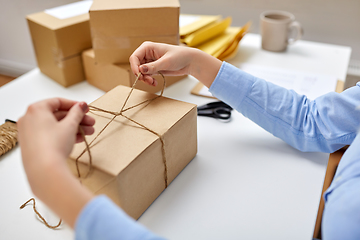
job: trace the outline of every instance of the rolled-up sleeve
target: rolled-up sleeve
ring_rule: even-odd
[[[306,96],[298,94],[295,91],[286,89],[251,75],[225,62],[224,61],[213,83],[210,88],[210,92],[219,99],[227,103],[246,117],[250,119],[275,136],[280,138],[292,146],[302,151],[319,152],[333,152],[346,145],[350,145],[355,137],[360,124],[360,111],[356,110],[356,106],[360,106],[360,84],[341,93],[332,92],[319,97],[314,100],[310,100]]]

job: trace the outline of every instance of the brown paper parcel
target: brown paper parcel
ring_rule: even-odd
[[[150,129],[160,135],[164,143],[167,170],[165,173],[165,166],[162,151],[162,144],[159,137],[153,133],[130,121],[122,116],[118,116],[111,123],[95,140],[90,147],[93,168],[88,177],[82,179],[82,184],[86,186],[96,194],[105,194],[109,197],[133,218],[138,219],[141,215],[159,195],[165,188],[165,174],[166,172],[169,184],[195,156],[197,151],[197,116],[196,105],[175,100],[164,97],[159,97],[151,101],[123,112],[124,115]],[[131,88],[123,86],[118,86],[89,105],[119,113]],[[113,115],[101,112],[95,112],[88,114],[96,119],[95,127],[95,134],[86,137],[89,144],[111,119]],[[133,106],[148,99],[155,98],[155,94],[149,93],[134,89],[124,109]],[[86,148],[85,143],[80,143],[75,146],[68,161],[71,169],[76,174],[75,160]],[[87,174],[89,157],[86,152],[79,159],[79,166],[82,177]]]

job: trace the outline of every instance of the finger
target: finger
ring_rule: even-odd
[[[140,71],[139,72],[140,61],[137,55],[133,54],[132,54],[129,59],[130,63],[131,69],[134,75],[136,76],[138,75]]]
[[[77,134],[76,135],[76,143],[80,143],[80,142],[84,141],[84,135],[82,135],[84,134],[87,135],[92,135],[94,132],[95,131],[93,127],[86,126],[88,127],[81,126],[81,127],[83,131],[83,134],[80,132],[79,130]]]
[[[53,113],[55,114],[54,115],[57,120],[60,121],[67,115],[68,111],[57,111]]]
[[[72,132],[77,133],[78,131],[78,127],[84,117],[86,112],[88,111],[88,107],[86,103],[82,102],[73,105],[66,116],[62,121],[63,124]]]
[[[138,70],[143,74],[154,74],[162,68],[167,66],[166,61],[164,61],[163,57],[166,53],[169,46],[167,44],[155,43],[149,41],[142,43],[140,47],[134,51],[132,55],[130,60],[133,64],[132,66],[134,74],[138,74]],[[143,68],[140,66],[146,66]]]
[[[95,119],[93,117],[86,115],[85,115],[80,123],[81,126],[93,126],[95,123]]]
[[[95,123],[95,119],[92,117],[88,115],[85,115],[80,123],[80,125],[91,126],[93,126]],[[54,113],[55,116],[58,121],[61,121],[68,113],[68,111],[58,111]]]
[[[45,100],[44,100],[38,103],[41,104],[42,104],[48,108],[49,110],[53,112],[58,111],[65,111],[70,109],[73,105],[77,103],[77,101],[61,98],[53,98]]]
[[[145,62],[146,54],[146,50],[149,44],[150,43],[144,42],[136,49],[130,57],[129,60],[131,68],[134,74],[137,76],[139,72],[140,72],[139,67],[144,60]]]
[[[153,86],[157,86],[157,80],[152,77],[153,76],[147,75],[143,75],[143,81],[148,84]]]
[[[76,138],[75,143],[79,143],[84,141],[84,137],[80,134],[78,133],[76,136]]]
[[[165,57],[162,57],[155,61],[148,63],[142,64],[139,68],[140,72],[143,74],[145,74],[150,75],[155,74],[163,70],[168,70],[168,62]]]
[[[93,134],[95,130],[94,127],[90,126],[84,126],[80,125],[80,128],[84,131],[82,132],[86,135],[91,135]],[[77,134],[78,134],[82,135],[80,131],[79,130]]]
[[[91,126],[93,126],[95,123],[95,119],[92,117],[88,115],[84,115],[83,119],[81,120],[80,125]],[[58,121],[60,121],[64,118],[65,118],[68,113],[68,111],[56,111],[54,114],[54,115]]]

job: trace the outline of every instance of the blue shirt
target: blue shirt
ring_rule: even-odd
[[[344,154],[339,164],[332,183],[325,193],[324,195],[325,205],[322,224],[322,233],[323,239],[329,240],[330,239],[360,239],[360,134],[359,134]]]
[[[360,112],[355,108],[360,105],[360,84],[341,93],[329,93],[311,101],[304,96],[270,83],[246,73],[224,61],[210,89],[214,96],[222,100],[275,136],[280,138],[292,146],[302,151],[333,152],[346,145],[350,145],[354,141],[359,127]],[[341,161],[333,183],[325,194],[325,207],[322,226],[324,239],[360,239],[360,160],[360,147],[351,146]],[[75,227],[76,239],[161,239],[133,220],[107,198],[103,196],[95,198],[86,205],[79,216]],[[354,143],[360,144],[360,135]]]

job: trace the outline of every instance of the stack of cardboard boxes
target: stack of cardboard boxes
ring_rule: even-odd
[[[85,13],[65,18],[61,18],[61,16],[56,15],[45,12],[40,12],[26,16],[36,56],[38,66],[43,73],[64,86],[67,87],[84,80],[85,78],[81,56],[81,52],[92,47],[89,20],[89,14]]]
[[[197,114],[196,105],[166,98],[150,93],[160,90],[163,86],[152,87],[142,82],[136,87],[149,92],[137,90],[130,91],[129,87],[119,85],[131,86],[135,79],[128,62],[129,56],[142,42],[147,40],[175,44],[179,42],[179,0],[135,0],[131,1],[121,0],[96,0],[91,4],[90,12],[68,17],[70,10],[65,11],[67,18],[62,19],[45,12],[34,14],[27,17],[40,70],[64,86],[69,86],[84,79],[84,71],[87,80],[95,86],[109,92],[89,105],[107,110],[107,112],[88,113],[96,120],[94,134],[86,137],[90,145],[91,152],[83,142],[75,146],[68,162],[70,168],[75,174],[87,172],[91,155],[92,170],[80,181],[95,194],[105,194],[121,207],[133,218],[138,218],[193,158],[197,151]],[[118,111],[125,103],[128,108],[111,122],[109,122],[113,116],[108,111]],[[178,81],[179,77],[173,78],[167,77],[167,85]]]
[[[180,6],[178,0],[158,0],[154,1],[140,0],[135,1],[115,0],[95,0],[93,1],[83,1],[67,5],[66,8],[51,10],[33,14],[27,16],[28,23],[39,68],[45,74],[62,85],[66,87],[87,79],[89,83],[107,92],[119,84],[129,86],[135,81],[129,65],[129,58],[133,51],[145,41],[161,42],[175,45],[179,44],[179,18]],[[150,86],[141,82],[135,87],[150,92],[158,92],[162,87],[161,83],[156,87]],[[182,79],[184,77],[167,77],[167,86]],[[80,8],[87,13],[69,15],[68,12],[77,12]],[[64,17],[54,14],[57,10],[66,12]]]

